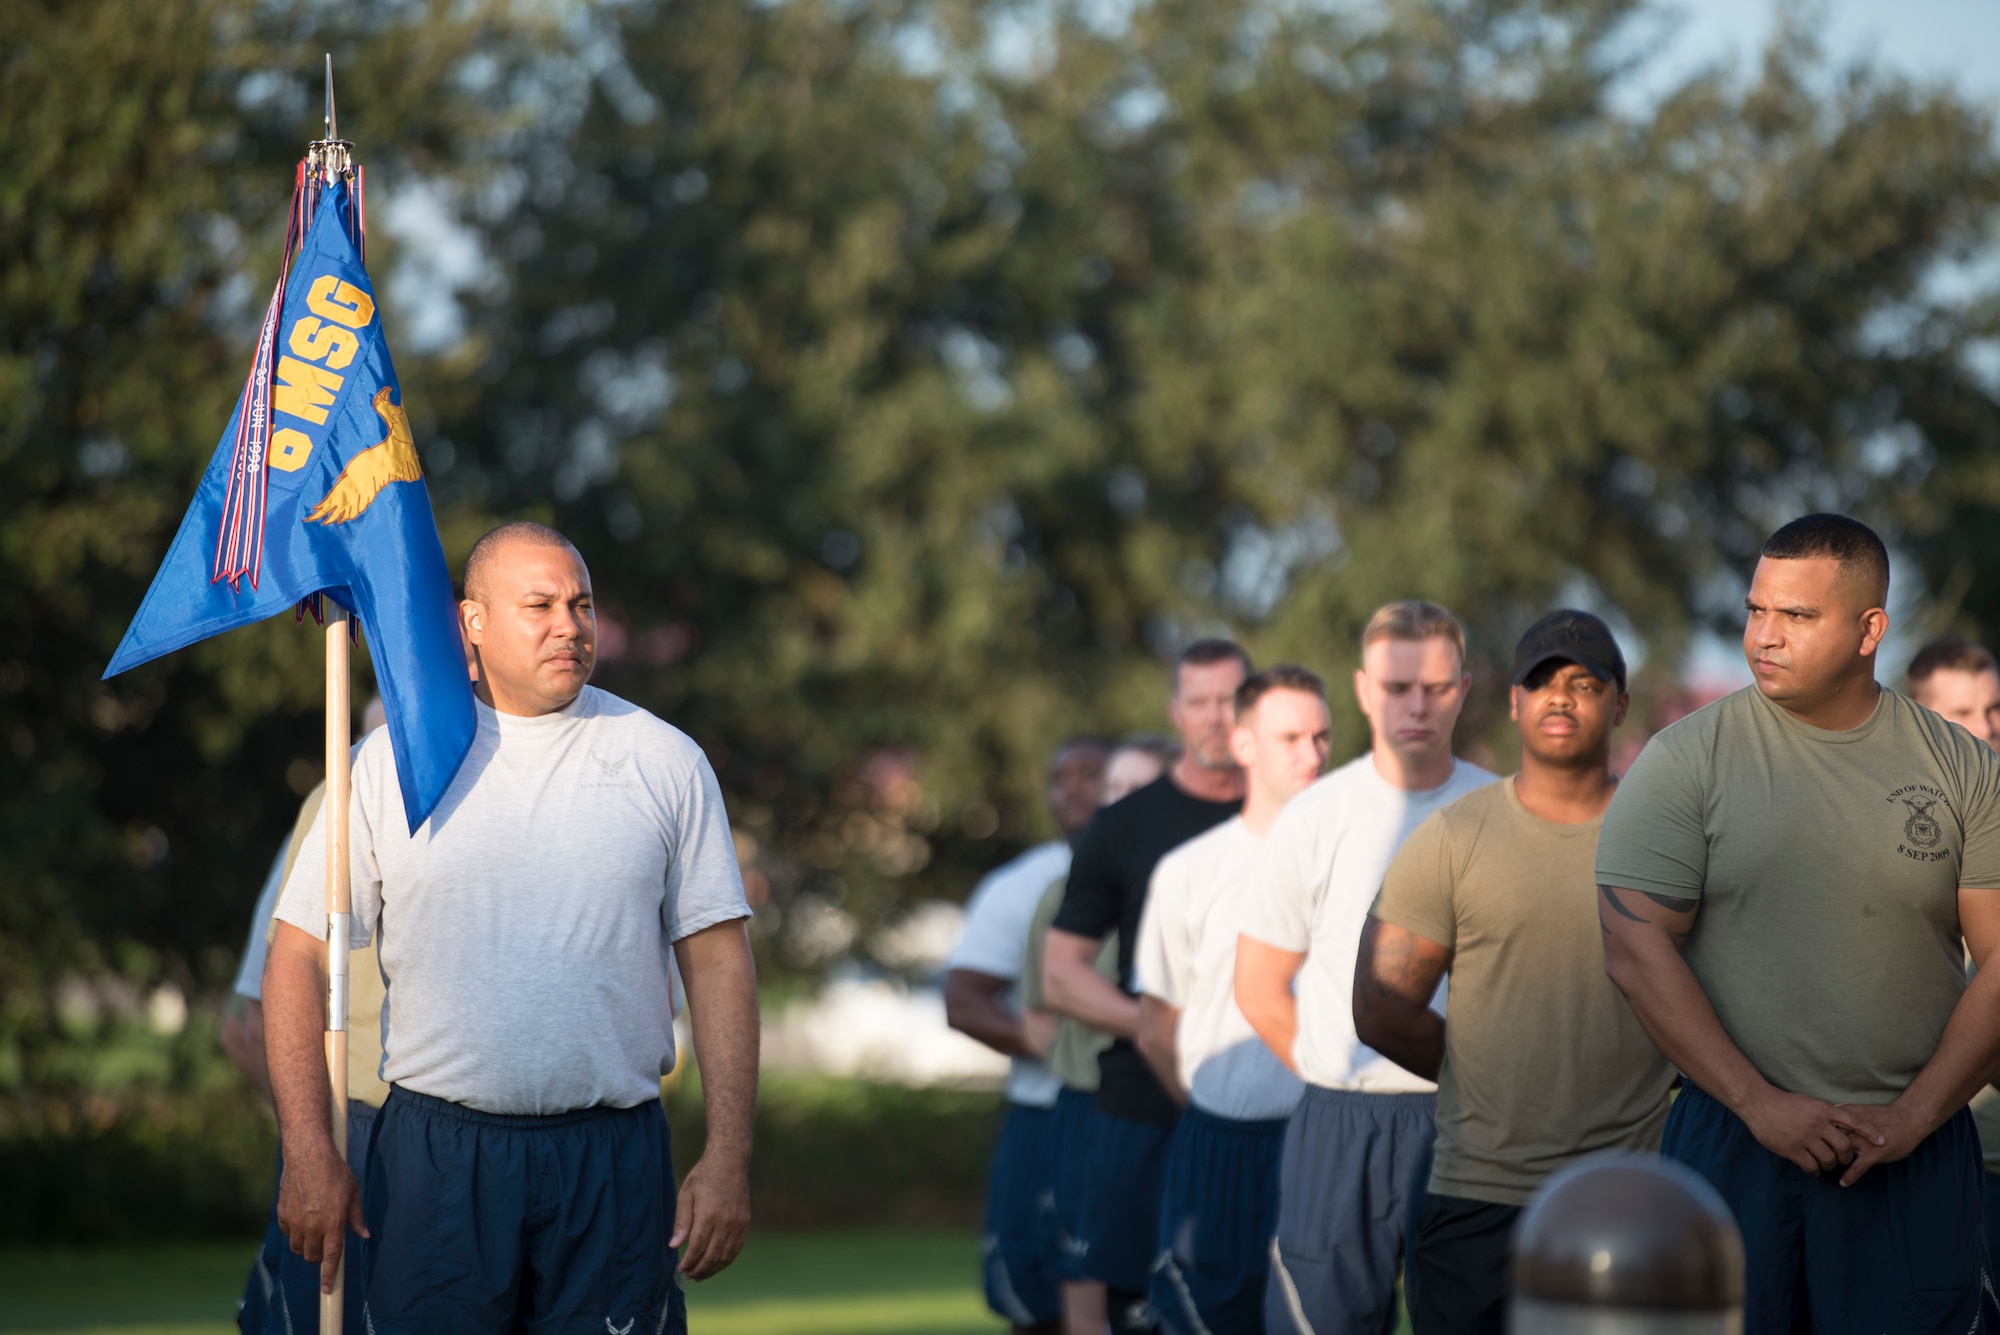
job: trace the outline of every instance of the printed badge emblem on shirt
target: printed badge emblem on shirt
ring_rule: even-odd
[[[628,786],[628,765],[630,754],[608,760],[593,749],[586,753],[593,766],[584,783],[585,788],[615,788]]]
[[[1889,793],[1888,802],[1901,804],[1907,813],[1903,826],[1903,841],[1896,846],[1899,853],[1915,861],[1936,862],[1952,856],[1952,850],[1941,847],[1947,830],[1936,809],[1941,806],[1949,810],[1951,804],[1941,790],[1928,784],[1910,784]]]

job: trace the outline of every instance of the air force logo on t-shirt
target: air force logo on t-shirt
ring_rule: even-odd
[[[587,753],[591,763],[582,786],[587,789],[620,788],[629,786],[631,782],[630,753],[608,759],[594,747]]]
[[[1903,837],[1896,850],[1904,856],[1919,862],[1937,862],[1953,856],[1954,850],[1940,846],[1944,841],[1946,830],[1939,807],[1949,812],[1952,805],[1941,789],[1929,784],[1917,783],[1903,786],[1890,793],[1887,800],[1893,804],[1899,803],[1905,816],[1902,828]]]

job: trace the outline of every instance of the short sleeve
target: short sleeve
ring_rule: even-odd
[[[386,798],[400,812],[401,806],[386,729],[379,729],[356,748],[349,807],[350,950],[360,950],[370,945],[381,908],[381,880],[373,830],[367,814],[375,786],[385,782],[392,786]],[[303,839],[296,839],[288,855],[291,863],[274,917],[324,941],[327,935],[325,844],[327,804],[322,800]]]
[[[268,950],[270,921],[285,878],[286,848],[280,847],[274,857],[252,914],[250,930],[233,990],[236,994],[252,1000],[261,1000],[261,979]]]
[[[719,923],[750,916],[725,805],[716,776],[705,756],[697,756],[691,774],[680,786],[671,816],[676,841],[668,868],[666,892],[662,912],[667,941],[674,942]]]
[[[1651,740],[1618,786],[1602,827],[1596,857],[1596,883],[1679,899],[1701,899],[1706,884],[1708,850],[1703,789],[1683,756],[1667,742],[1665,733]]]
[[[1456,949],[1455,871],[1451,854],[1451,839],[1443,811],[1424,820],[1400,849],[1389,866],[1371,915],[1448,949]]]
[[[971,971],[1011,981],[1021,976],[1027,945],[1028,918],[1019,912],[1020,887],[1007,868],[984,877],[968,903],[963,936],[946,961],[946,969]]]
[[[1187,918],[1187,880],[1178,860],[1171,854],[1155,867],[1138,930],[1134,962],[1134,991],[1151,996],[1177,1009],[1186,1005],[1194,943]]]
[[[1044,948],[1047,934],[1066,893],[1067,877],[1059,877],[1052,881],[1045,890],[1033,916],[1026,940],[1020,982],[1021,1003],[1024,1009],[1047,1009],[1042,984]]]
[[[1120,924],[1123,904],[1118,872],[1117,842],[1106,818],[1114,808],[1099,813],[1079,840],[1070,869],[1064,898],[1052,925],[1055,929],[1092,939],[1101,939]]]
[[[1959,803],[1963,813],[1963,849],[1959,881],[1961,889],[2000,889],[2000,754],[1975,739],[1968,739],[1960,745],[1970,758],[1970,769],[1962,790],[1967,796]]]
[[[1244,905],[1239,926],[1241,933],[1283,950],[1305,953],[1310,947],[1313,912],[1322,890],[1315,864],[1316,830],[1306,812],[1297,801],[1285,808],[1273,824],[1260,852],[1257,886]]]

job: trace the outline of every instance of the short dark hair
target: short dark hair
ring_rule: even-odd
[[[1247,677],[1256,670],[1248,652],[1233,641],[1219,638],[1205,638],[1196,640],[1185,647],[1176,658],[1173,667],[1174,692],[1178,693],[1181,668],[1189,666],[1204,667],[1235,659],[1241,665]]]
[[[1051,752],[1051,764],[1068,752],[1079,749],[1094,749],[1108,753],[1113,745],[1109,739],[1101,734],[1084,733],[1070,735],[1062,739]]]
[[[1988,649],[1962,637],[1947,635],[1933,640],[1921,648],[1911,660],[1906,675],[1911,688],[1921,687],[1936,673],[1942,671],[1956,671],[1974,674],[1985,672],[2000,672],[2000,663]]]
[[[1778,560],[1832,558],[1838,563],[1840,578],[1857,581],[1868,591],[1871,606],[1885,606],[1889,589],[1890,571],[1887,549],[1877,534],[1866,525],[1847,516],[1829,513],[1813,513],[1791,521],[1772,534],[1761,550],[1762,557]]]
[[[1325,683],[1318,675],[1297,664],[1281,664],[1253,673],[1238,688],[1235,697],[1235,708],[1239,718],[1255,707],[1265,695],[1277,690],[1291,690],[1313,695],[1324,701],[1326,697]]]
[[[510,543],[523,543],[530,546],[567,548],[573,552],[577,549],[565,536],[551,527],[532,521],[514,521],[492,528],[476,542],[467,557],[462,584],[465,598],[475,601],[485,602],[485,569],[499,549]]]

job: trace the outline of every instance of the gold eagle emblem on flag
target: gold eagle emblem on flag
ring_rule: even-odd
[[[420,481],[422,472],[404,409],[390,400],[392,390],[387,385],[377,390],[371,404],[385,422],[385,439],[353,456],[330,490],[304,518],[307,523],[344,524],[362,515],[388,483]]]

